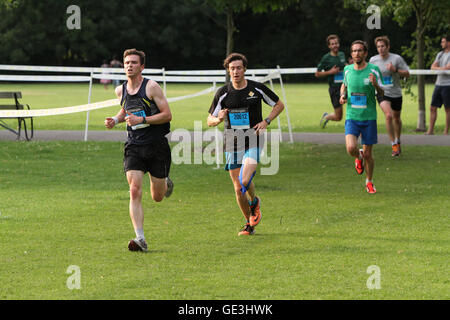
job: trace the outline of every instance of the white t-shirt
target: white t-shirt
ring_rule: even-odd
[[[446,52],[442,51],[438,53],[434,62],[437,62],[439,67],[444,67],[450,63],[450,51]],[[439,74],[437,77],[436,81],[436,85],[443,86],[450,86],[450,75],[446,74]]]
[[[409,67],[401,56],[393,53],[389,53],[388,58],[384,59],[379,55],[371,57],[369,63],[375,64],[379,67],[382,74],[383,80],[383,85],[384,95],[393,98],[397,98],[402,96],[402,91],[400,81],[400,76],[397,72],[393,73],[387,69],[387,66],[390,62],[397,69],[405,70],[409,70]]]

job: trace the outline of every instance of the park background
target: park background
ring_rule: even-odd
[[[242,220],[237,210],[231,185],[225,170],[213,170],[214,165],[174,165],[171,171],[177,188],[171,198],[160,204],[151,202],[147,182],[144,204],[151,253],[134,255],[126,250],[126,242],[134,236],[128,216],[128,187],[122,174],[122,142],[2,141],[0,145],[0,299],[368,299],[448,299],[449,204],[448,197],[449,148],[440,146],[406,146],[402,159],[391,160],[390,146],[377,145],[377,197],[368,197],[363,188],[363,178],[357,177],[343,145],[281,144],[280,171],[276,176],[257,176],[257,187],[263,200],[263,220],[255,237],[242,239],[236,236]],[[325,37],[333,32],[341,36],[341,48],[348,57],[350,43],[357,38],[369,42],[369,56],[376,54],[372,39],[379,35],[388,35],[392,42],[391,52],[402,54],[413,69],[418,67],[417,40],[418,16],[428,20],[423,35],[424,68],[428,68],[440,48],[439,39],[449,28],[446,1],[309,1],[151,1],[137,0],[126,4],[121,1],[44,1],[0,0],[0,64],[98,67],[106,59],[121,55],[124,49],[134,47],[146,51],[149,68],[184,69],[221,69],[223,59],[230,49],[247,54],[251,68],[314,67],[327,50]],[[311,75],[285,75],[286,89],[295,131],[320,131],[318,121],[322,113],[330,109],[326,80],[317,80]],[[23,90],[25,102],[36,108],[62,107],[86,103],[88,85],[60,84],[1,83],[2,91]],[[175,128],[192,129],[193,120],[205,120],[212,95],[172,104]],[[36,118],[36,129],[84,130],[84,113],[69,116]],[[411,134],[416,124],[417,100],[407,95],[405,111],[405,129]],[[366,9],[372,2],[381,6],[381,29],[368,30]],[[81,30],[68,30],[68,6],[74,4],[81,8]],[[372,291],[367,286],[369,266],[381,267],[381,289]],[[175,84],[168,87],[168,97],[200,91],[205,86]],[[81,290],[69,290],[69,267],[76,265],[81,269]],[[93,102],[111,99],[114,92],[96,84]],[[103,130],[104,111],[94,111],[90,129]],[[435,76],[427,76],[426,96],[428,104]],[[326,132],[343,133],[342,123],[329,124]],[[420,4],[422,16],[416,14],[414,4]],[[230,42],[229,26],[236,28]],[[413,83],[411,90],[418,96],[417,86]],[[106,109],[110,116],[116,108]]]

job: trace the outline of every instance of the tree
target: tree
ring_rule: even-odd
[[[238,30],[235,24],[235,15],[246,10],[250,10],[254,13],[262,13],[271,10],[273,11],[286,9],[289,5],[300,2],[300,0],[199,0],[204,7],[210,6],[219,14],[225,15],[225,19],[221,18],[218,19],[214,17],[207,11],[207,15],[211,18],[220,26],[226,29],[227,34],[226,45],[226,52],[225,56],[227,56],[234,51],[234,35]],[[226,78],[226,82],[229,82],[229,76],[227,73]]]
[[[382,14],[392,15],[394,20],[401,26],[414,14],[416,19],[416,29],[412,36],[416,39],[411,42],[410,49],[415,48],[415,63],[418,69],[425,69],[425,52],[429,49],[426,45],[429,38],[425,33],[434,29],[435,31],[448,30],[450,26],[448,18],[450,15],[450,7],[447,0],[372,0],[370,1],[346,0],[346,4],[365,10],[370,4],[380,5]],[[425,100],[425,80],[423,75],[417,75],[418,91],[418,97],[419,109],[417,126],[416,131],[426,131]],[[431,49],[432,53],[435,50]]]

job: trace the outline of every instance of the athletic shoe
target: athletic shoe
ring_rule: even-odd
[[[392,146],[392,157],[397,157],[399,156],[401,152],[400,150],[400,146],[399,144],[395,144],[393,145]]]
[[[323,130],[324,129],[329,120],[325,118],[327,117],[326,116],[329,114],[326,112],[322,115],[320,122],[320,126]]]
[[[366,185],[366,191],[371,194],[372,194],[376,193],[376,189],[373,184],[372,182],[368,182]]]
[[[364,172],[364,164],[363,151],[361,148],[359,151],[360,155],[359,157],[355,159],[355,168],[356,172],[360,175]]]
[[[238,236],[245,235],[253,235],[255,232],[254,228],[248,223],[247,224],[243,226],[243,227],[238,234]]]
[[[260,201],[259,197],[255,197],[256,200],[257,198],[257,202],[255,205],[251,205],[250,208],[251,208],[250,225],[252,227],[256,227],[254,226],[258,225],[262,218],[262,214],[260,208]]]
[[[135,238],[135,239],[130,240],[128,244],[128,249],[131,251],[141,251],[146,252],[148,251],[148,247],[146,241]]]
[[[165,195],[166,198],[170,197],[173,191],[174,185],[173,181],[168,177],[166,177],[167,190],[165,194]]]

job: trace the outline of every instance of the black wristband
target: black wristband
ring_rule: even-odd
[[[144,115],[143,119],[142,124],[146,124],[147,122],[146,123],[146,118]]]

